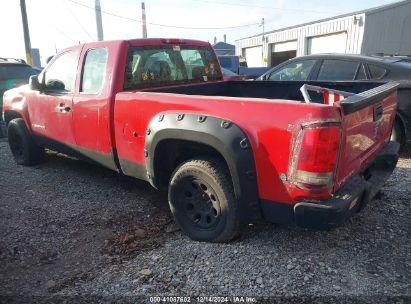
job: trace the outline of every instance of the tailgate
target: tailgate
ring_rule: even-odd
[[[344,183],[348,179],[367,166],[369,162],[384,146],[390,139],[392,125],[396,114],[397,100],[396,99],[398,83],[388,83],[369,90],[352,96],[337,104],[341,108],[342,122],[342,130],[341,147],[338,162],[335,182],[334,187],[334,191],[338,190]]]

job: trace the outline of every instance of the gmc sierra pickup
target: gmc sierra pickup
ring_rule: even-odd
[[[43,161],[45,147],[99,164],[125,175],[145,180],[158,189],[168,189],[169,204],[176,221],[184,232],[195,240],[221,242],[232,240],[246,223],[263,220],[278,223],[294,224],[308,228],[329,228],[340,224],[352,214],[361,210],[373,197],[397,165],[399,144],[390,141],[390,132],[397,107],[396,84],[350,83],[315,83],[331,90],[343,90],[350,94],[325,105],[319,92],[311,92],[312,102],[306,102],[300,89],[304,82],[271,82],[223,81],[219,63],[210,44],[198,41],[174,39],[142,39],[122,41],[106,41],[73,46],[57,54],[39,76],[32,76],[28,85],[6,91],[4,98],[4,119],[8,126],[9,145],[16,162],[23,165],[33,165]]]

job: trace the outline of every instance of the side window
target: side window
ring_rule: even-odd
[[[50,66],[45,73],[45,79],[44,79],[47,90],[70,92],[73,90],[77,68],[77,51],[69,51],[59,56]]]
[[[349,61],[343,60],[324,60],[321,66],[318,76],[317,80],[332,80],[330,81],[339,80],[354,80],[354,79],[358,65],[358,62]]]
[[[362,65],[360,66],[356,77],[356,80],[366,80],[367,78],[365,70],[365,68],[364,64],[360,64]]]
[[[307,60],[303,61],[293,62],[288,64],[276,71],[275,71],[269,75],[268,80],[307,80],[310,73],[316,61],[317,60]]]
[[[368,64],[371,76],[371,79],[380,79],[385,75],[386,71],[387,70],[383,68],[375,65],[369,64]]]
[[[105,77],[106,66],[107,60],[107,50],[103,48],[99,48],[97,49],[91,49],[87,52],[84,63],[81,87],[81,92],[85,93],[94,94],[99,92],[102,88]]]

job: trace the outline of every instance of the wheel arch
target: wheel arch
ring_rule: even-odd
[[[240,205],[241,213],[245,219],[261,219],[261,214],[259,202],[254,157],[251,145],[247,136],[243,130],[234,123],[217,117],[194,114],[172,113],[157,114],[151,121],[146,131],[145,155],[148,181],[156,188],[164,188],[164,175],[162,177],[164,157],[168,155],[174,162],[173,167],[166,172],[171,175],[172,171],[183,161],[201,155],[213,155],[222,159],[226,164],[230,173],[236,198]]]
[[[399,125],[401,130],[401,136],[402,140],[401,140],[400,144],[403,145],[408,141],[408,137],[411,136],[407,134],[407,126],[406,121],[402,114],[401,113],[397,111],[396,115],[394,119],[394,123],[397,122],[398,122]]]
[[[22,114],[16,111],[10,110],[6,110],[4,113],[4,120],[7,125],[11,120],[18,118],[21,118],[27,123]]]

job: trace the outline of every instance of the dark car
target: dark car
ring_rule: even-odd
[[[245,76],[241,76],[233,72],[232,71],[222,67],[221,68],[223,75],[223,79],[226,80],[245,80],[246,78]]]
[[[392,139],[404,144],[411,141],[411,57],[405,56],[371,56],[340,54],[319,54],[297,57],[289,60],[273,68],[261,76],[258,80],[288,80],[333,81],[351,81],[355,80],[362,81],[386,81],[393,80],[401,83],[398,93],[398,105],[397,114],[392,133]]]
[[[38,75],[41,71],[40,69],[34,68],[26,64],[24,60],[19,59],[7,58],[0,58],[0,112],[2,114],[3,99],[3,95],[6,90],[28,83],[30,75]],[[0,138],[3,133],[1,129],[2,125],[2,115],[0,114]]]
[[[270,68],[264,67],[247,67],[247,63],[243,57],[234,55],[220,55],[218,57],[221,67],[231,71],[238,75],[243,76],[249,79],[256,79]]]

